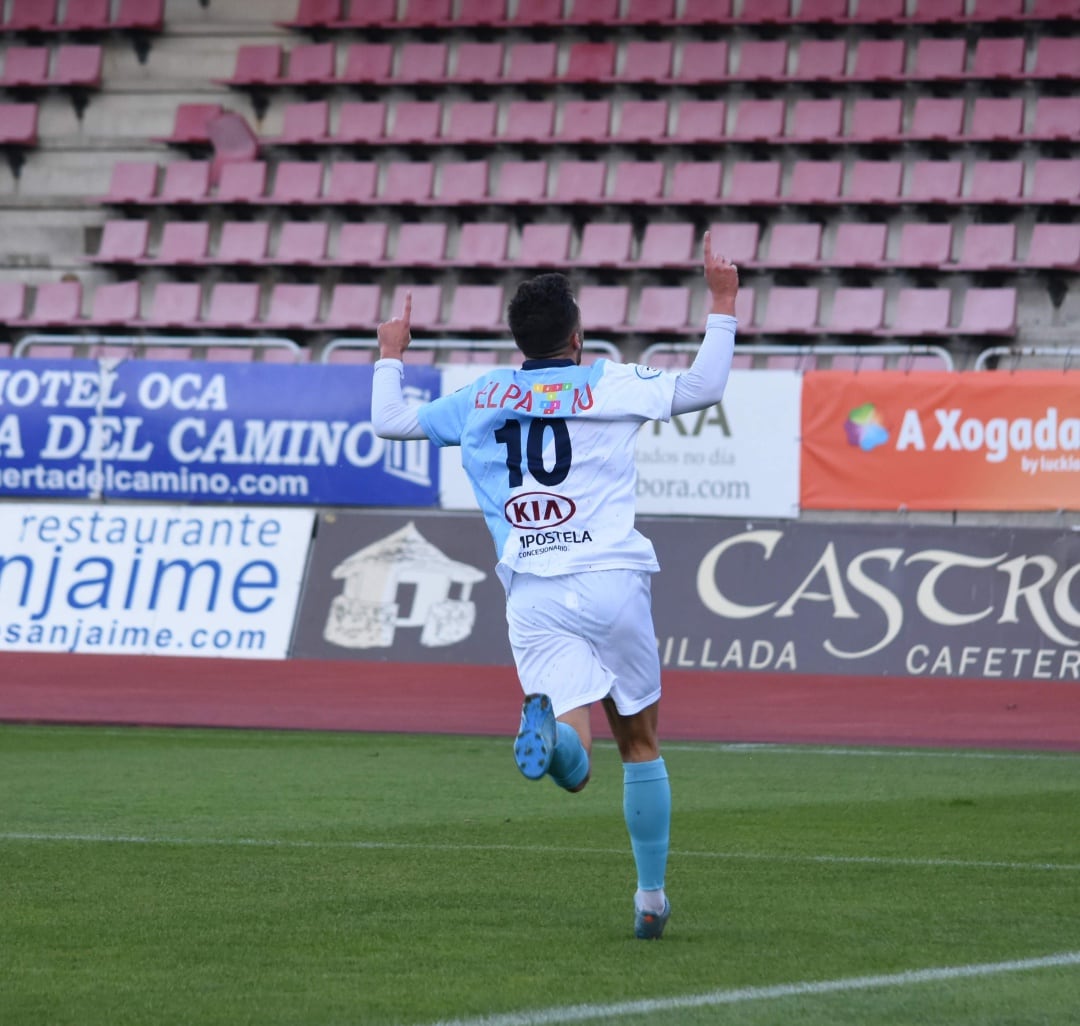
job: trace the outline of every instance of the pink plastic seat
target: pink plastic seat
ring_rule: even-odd
[[[1027,253],[1024,262],[1027,266],[1039,268],[1080,268],[1080,224],[1058,224],[1038,223],[1033,226]]]
[[[915,7],[914,12],[910,20],[915,23],[954,22],[962,22],[966,19],[965,8],[966,0],[915,0]]]
[[[131,325],[139,319],[140,297],[140,289],[137,280],[99,285],[93,294],[90,320],[93,324],[107,326]]]
[[[400,284],[394,287],[391,299],[390,310],[393,315],[397,315],[403,309],[405,292],[412,292],[412,304],[411,323],[418,328],[425,329],[433,328],[441,324],[442,290],[441,285],[410,285]]]
[[[289,52],[287,71],[281,77],[281,82],[288,85],[333,84],[335,76],[336,49],[333,43],[310,43],[297,45]]]
[[[901,227],[897,255],[897,262],[900,266],[908,268],[938,268],[949,262],[951,258],[953,229],[951,223],[916,223],[906,222]]]
[[[679,84],[703,84],[720,82],[728,80],[728,45],[726,41],[714,41],[690,40],[683,44],[680,55],[681,59],[674,75],[674,81]]]
[[[324,170],[322,163],[313,161],[284,161],[277,165],[270,202],[287,205],[318,204],[322,198],[322,186]]]
[[[226,84],[237,86],[270,85],[278,82],[281,78],[283,59],[282,46],[275,44],[243,44],[237,49],[233,73],[230,79],[226,80]]]
[[[103,50],[102,46],[94,44],[63,44],[57,49],[50,81],[54,84],[70,88],[97,89],[102,84]]]
[[[593,267],[617,267],[626,265],[630,259],[630,252],[633,239],[633,228],[630,223],[622,222],[613,223],[599,222],[588,222],[582,230],[581,243],[576,259],[579,265]]]
[[[79,280],[42,283],[38,285],[34,292],[31,312],[24,323],[34,326],[64,326],[73,325],[81,319],[82,303],[82,285]]]
[[[901,288],[898,293],[896,305],[891,324],[882,333],[893,335],[907,335],[916,340],[923,335],[945,335],[949,333],[951,294],[948,288]]]
[[[519,27],[545,25],[556,25],[562,21],[564,4],[562,0],[532,0],[524,4],[518,4],[509,22],[510,26]]]
[[[247,282],[217,282],[212,289],[205,321],[207,325],[226,328],[252,327],[258,319],[260,295],[258,284]]]
[[[847,45],[844,39],[827,39],[805,38],[800,41],[796,51],[794,72],[791,77],[800,82],[841,82],[845,79],[847,58]]]
[[[57,26],[57,0],[12,0],[12,5],[5,26],[9,32],[16,31],[50,30]]]
[[[214,199],[219,203],[242,205],[264,202],[266,191],[268,167],[264,161],[235,161],[224,164],[221,169]]]
[[[850,18],[853,23],[902,23],[905,19],[905,0],[855,0],[855,8]]]
[[[758,141],[769,142],[781,137],[784,129],[785,109],[784,101],[780,99],[744,99],[736,106],[733,127],[728,138],[742,142]]]
[[[182,160],[166,165],[160,195],[161,200],[170,204],[190,204],[205,199],[209,191],[211,171],[210,162],[202,160]]]
[[[742,80],[773,82],[782,80],[787,77],[788,47],[786,40],[745,40],[738,49],[737,69],[733,77]]]
[[[95,261],[101,263],[132,263],[141,260],[146,254],[149,236],[149,222],[145,220],[109,220],[104,226]]]
[[[372,266],[384,262],[387,250],[389,227],[386,222],[370,221],[343,223],[340,229],[337,240],[336,263],[347,265]]]
[[[850,176],[842,195],[845,202],[882,204],[899,202],[903,167],[899,162],[856,160],[852,167]]]
[[[400,22],[401,26],[416,27],[445,27],[452,24],[451,0],[406,0]]]
[[[643,268],[682,267],[691,265],[696,261],[698,242],[694,225],[688,222],[650,222],[646,224],[636,264]],[[718,249],[729,260],[738,259],[728,255],[727,250]],[[718,248],[718,239],[713,235],[713,248]]]
[[[901,81],[905,76],[905,48],[903,39],[897,38],[878,39],[874,38],[862,38],[855,45],[854,63],[850,77],[857,81]]]
[[[434,165],[428,162],[392,161],[386,165],[385,177],[379,195],[380,200],[385,203],[400,204],[422,202],[432,197],[434,181]]]
[[[195,327],[200,321],[200,313],[202,305],[202,285],[196,282],[161,282],[156,285],[151,302],[151,308],[144,322],[146,326],[157,327]]]
[[[662,193],[665,175],[665,165],[659,161],[620,161],[615,164],[614,176],[609,197],[613,202],[634,204],[652,202],[658,200]]]
[[[399,51],[397,68],[394,75],[395,82],[414,84],[431,84],[446,80],[449,58],[449,48],[446,42],[403,42]]]
[[[566,67],[559,80],[566,82],[587,83],[610,82],[615,78],[615,67],[616,47],[614,42],[594,42],[581,41],[571,43],[568,50]]]
[[[550,83],[555,80],[557,55],[557,45],[551,42],[518,42],[509,44],[506,66],[503,75],[503,81],[507,83]]]
[[[675,0],[627,0],[627,5],[623,20],[630,25],[666,25],[675,21]]]
[[[130,32],[161,32],[164,26],[164,0],[119,0],[111,25],[113,29]]]
[[[725,138],[727,110],[725,100],[700,100],[684,99],[674,104],[674,125],[669,137],[672,142],[685,143],[718,143]]]
[[[325,198],[325,202],[332,204],[359,204],[371,202],[374,198],[377,184],[378,169],[373,161],[346,161],[331,162]]]
[[[232,221],[223,224],[215,255],[216,261],[226,265],[249,265],[263,262],[267,254],[270,226],[268,222]]]
[[[687,327],[690,313],[690,289],[685,286],[644,286],[640,291],[638,303],[634,318],[634,325],[637,330],[649,332],[670,331],[678,332]]]
[[[1044,35],[1037,40],[1035,57],[1030,76],[1039,79],[1059,79],[1068,81],[1075,80],[1078,76],[1075,36],[1058,36]],[[1077,18],[1077,13],[1074,9],[1072,17]]]
[[[338,283],[332,289],[329,308],[321,326],[347,331],[354,330],[369,330],[375,328],[381,320],[380,314],[381,296],[379,286],[372,284],[354,284]]]
[[[888,235],[888,225],[881,223],[867,223],[846,221],[838,225],[834,239],[831,263],[837,266],[861,268],[878,268],[884,266]]]
[[[828,331],[843,334],[866,334],[875,332],[882,327],[884,318],[885,290],[880,287],[839,287],[833,292],[832,305],[827,325]]]
[[[221,105],[216,103],[182,103],[177,106],[174,116],[173,127],[171,134],[158,140],[175,145],[209,145],[208,125],[211,120],[222,113],[223,109]]]
[[[1022,136],[1024,117],[1024,101],[1022,97],[980,97],[975,98],[972,108],[970,124],[966,138],[979,141],[1012,140]]]
[[[944,98],[921,96],[916,99],[908,136],[920,140],[954,140],[962,134],[964,115],[964,98]]]
[[[793,113],[791,129],[786,137],[794,141],[816,143],[840,141],[843,118],[843,101],[839,99],[802,99],[795,102]]]
[[[544,201],[547,189],[548,163],[542,160],[535,161],[510,160],[503,163],[499,169],[493,198],[502,203],[538,203]]]
[[[401,100],[394,105],[391,123],[385,134],[386,142],[399,144],[430,143],[437,140],[441,131],[442,105],[436,101]]]
[[[1026,44],[1024,38],[999,38],[983,36],[976,40],[970,74],[971,78],[994,80],[1017,79],[1024,77],[1024,68]]]
[[[490,163],[484,159],[470,161],[450,161],[441,166],[436,197],[440,204],[453,207],[461,205],[488,203],[490,196]]]
[[[447,128],[443,135],[443,142],[495,144],[498,115],[498,105],[492,101],[455,101],[450,105],[447,117]]]
[[[816,203],[836,201],[840,195],[843,173],[843,164],[839,161],[796,160],[793,166],[784,199],[792,203]]]
[[[283,27],[308,29],[327,26],[341,19],[342,9],[342,0],[298,0],[296,12],[292,19],[282,23]]]
[[[456,262],[463,266],[480,266],[496,267],[506,265],[510,231],[510,225],[504,222],[469,222],[462,225],[458,240]]]
[[[620,0],[570,0],[570,8],[564,19],[568,24],[583,25],[609,25],[614,23],[618,20],[620,11]]]
[[[848,5],[848,0],[801,0],[794,20],[804,22],[832,23],[845,21],[847,17]]]
[[[1038,140],[1075,140],[1080,138],[1080,97],[1076,96],[1061,97],[1047,96],[1039,96],[1036,101],[1033,125],[1031,135]]]
[[[276,283],[271,290],[267,312],[263,322],[268,328],[310,328],[318,322],[321,297],[321,290],[318,284]]]
[[[926,203],[939,203],[956,201],[959,197],[964,166],[961,161],[935,160],[922,160],[914,162],[910,170],[910,179],[903,199],[911,202]]]
[[[337,129],[333,134],[333,142],[347,146],[351,144],[368,145],[376,144],[384,142],[387,120],[387,104],[381,101],[346,101],[339,106]]]
[[[855,100],[852,106],[850,124],[844,139],[849,142],[894,142],[900,140],[903,111],[903,101],[897,98],[860,98]]]
[[[554,102],[547,100],[513,100],[508,105],[505,126],[499,138],[503,141],[534,142],[550,142],[554,140],[555,108]]]
[[[987,161],[976,161],[972,167],[970,186],[967,198],[970,202],[987,203],[1009,203],[1018,201],[1023,190],[1024,172],[1024,164],[1020,161]]]
[[[273,142],[287,145],[292,144],[319,143],[328,142],[330,137],[329,124],[329,103],[325,101],[313,101],[288,104],[284,111],[282,133],[274,138]]]
[[[1017,293],[1013,287],[998,288],[972,288],[964,291],[961,314],[956,331],[961,334],[1010,336],[1016,333]]]
[[[1080,197],[1080,160],[1070,159],[1042,158],[1034,162],[1031,190],[1027,199],[1033,202],[1057,204],[1076,204]]]
[[[603,199],[607,174],[607,164],[602,161],[566,160],[558,164],[555,171],[555,182],[551,197],[554,202],[563,203],[577,203],[598,204]]]
[[[742,266],[756,263],[760,236],[760,227],[756,221],[715,223],[710,226],[711,241],[715,251],[730,261]],[[694,242],[694,251],[699,251],[701,247],[701,239]]]
[[[770,235],[767,262],[768,266],[813,267],[821,262],[822,225],[817,223],[786,223],[782,222],[773,225]]]
[[[350,0],[346,14],[335,27],[344,28],[360,28],[389,27],[397,24],[397,0]]]
[[[754,4],[744,7],[744,17],[748,17],[756,24],[783,24],[789,21],[791,17],[791,0],[757,0]]]
[[[391,81],[394,49],[392,44],[379,42],[351,43],[346,49],[344,66],[338,80],[342,84],[354,85],[387,83]]]
[[[817,288],[807,287],[775,286],[767,292],[764,316],[760,326],[763,332],[781,334],[804,333],[817,331],[820,305],[820,294]]]
[[[1011,222],[999,224],[970,224],[965,229],[957,268],[984,270],[1000,270],[1012,268],[1016,263],[1016,253],[1017,231],[1016,224]]]
[[[732,0],[684,0],[682,16],[685,23],[692,25],[723,25],[731,23],[733,19]]]
[[[520,243],[515,263],[527,267],[560,267],[568,265],[571,234],[571,226],[567,223],[530,223],[522,228]],[[587,261],[577,261],[587,266]]]
[[[208,253],[210,226],[208,222],[169,221],[164,225],[157,253],[153,263],[169,265],[198,264],[205,261]]]
[[[39,108],[37,103],[27,102],[25,103],[0,103],[0,145],[11,151],[37,146],[38,141],[38,122]]]
[[[453,330],[487,332],[503,330],[504,300],[503,287],[499,285],[478,285],[458,284],[451,295],[449,312],[446,325]]]
[[[625,331],[629,302],[629,289],[624,285],[585,285],[580,288],[578,297],[585,334],[607,331]]]
[[[113,166],[108,191],[105,198],[107,202],[114,204],[145,203],[154,201],[157,193],[159,168],[155,162],[139,161],[118,161]]]
[[[445,222],[422,222],[420,223],[405,223],[400,226],[398,231],[395,255],[395,264],[407,267],[434,267],[442,264],[449,229]]]
[[[716,202],[720,196],[723,173],[723,164],[707,161],[680,161],[675,164],[665,196],[669,202],[679,204],[711,204]]]
[[[325,262],[329,233],[329,225],[322,221],[288,221],[282,225],[278,236],[273,263],[297,266],[312,266]]]
[[[486,84],[499,81],[501,77],[505,56],[502,42],[463,41],[456,46],[454,67],[447,77],[451,82],[463,84]]]
[[[966,42],[963,38],[938,38],[926,36],[919,39],[916,44],[913,70],[910,77],[919,80],[954,80],[963,78],[965,74]]]
[[[568,100],[561,106],[562,122],[558,133],[561,140],[568,143],[583,142],[598,143],[608,138],[611,121],[611,103],[607,100]]]
[[[9,88],[44,87],[49,82],[49,49],[43,46],[32,46],[15,45],[7,47],[4,56],[3,74],[0,83]]]
[[[625,44],[625,66],[624,77],[628,72],[637,82],[648,83],[663,83],[671,80],[674,60],[674,45],[670,39],[650,40],[632,39]]]
[[[611,134],[612,141],[618,143],[651,143],[656,144],[666,140],[669,114],[667,100],[626,100],[620,106],[618,116],[618,124]]]
[[[23,320],[26,306],[27,289],[25,283],[12,281],[0,282],[0,323],[15,323]]]
[[[773,203],[778,200],[781,174],[781,165],[779,161],[737,161],[732,168],[729,186],[723,197],[725,202],[743,204]]]

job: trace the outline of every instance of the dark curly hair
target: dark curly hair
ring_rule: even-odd
[[[517,346],[527,358],[536,359],[550,358],[563,352],[572,334],[580,329],[580,313],[569,280],[560,273],[545,273],[524,281],[518,287],[508,306],[508,322]]]

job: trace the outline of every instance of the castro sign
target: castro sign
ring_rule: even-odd
[[[654,609],[662,663],[670,668],[789,671],[797,673],[1080,681],[1080,534],[1047,530],[865,524],[724,523],[654,521],[640,525],[656,544],[663,571],[654,581]]]

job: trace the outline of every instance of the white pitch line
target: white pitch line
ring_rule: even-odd
[[[155,846],[317,849],[466,852],[503,852],[519,854],[541,854],[624,857],[625,849],[531,845],[391,842],[354,840],[348,841],[261,838],[191,838],[156,836],[26,832],[2,832],[0,842],[121,844]],[[714,852],[675,849],[669,853],[672,858],[835,865],[863,865],[887,867],[981,869],[1062,872],[1080,872],[1080,864],[1065,863],[874,856],[753,852]]]
[[[701,994],[621,1002],[604,1005],[586,1004],[495,1015],[469,1019],[442,1020],[431,1026],[557,1026],[603,1019],[662,1014],[684,1009],[706,1008],[760,1001],[902,987],[1080,965],[1080,952],[1064,952],[1036,958],[905,971],[897,973],[861,976],[819,981],[806,981],[768,986],[718,990]]]
[[[925,750],[898,748],[819,747],[809,744],[804,746],[761,743],[708,743],[667,742],[662,744],[663,751],[698,752],[718,752],[724,754],[804,755],[838,757],[909,758],[993,761],[1077,761],[1077,753],[1065,752],[998,752],[955,750]],[[610,747],[615,748],[614,743],[608,743]]]

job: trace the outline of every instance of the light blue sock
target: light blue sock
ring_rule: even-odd
[[[671,801],[670,783],[663,757],[649,762],[624,763],[624,813],[637,870],[639,890],[658,890],[664,887],[670,833]]]
[[[581,784],[589,772],[589,759],[575,728],[559,720],[556,725],[557,729],[556,745],[548,772],[556,784],[565,789],[571,790]]]

